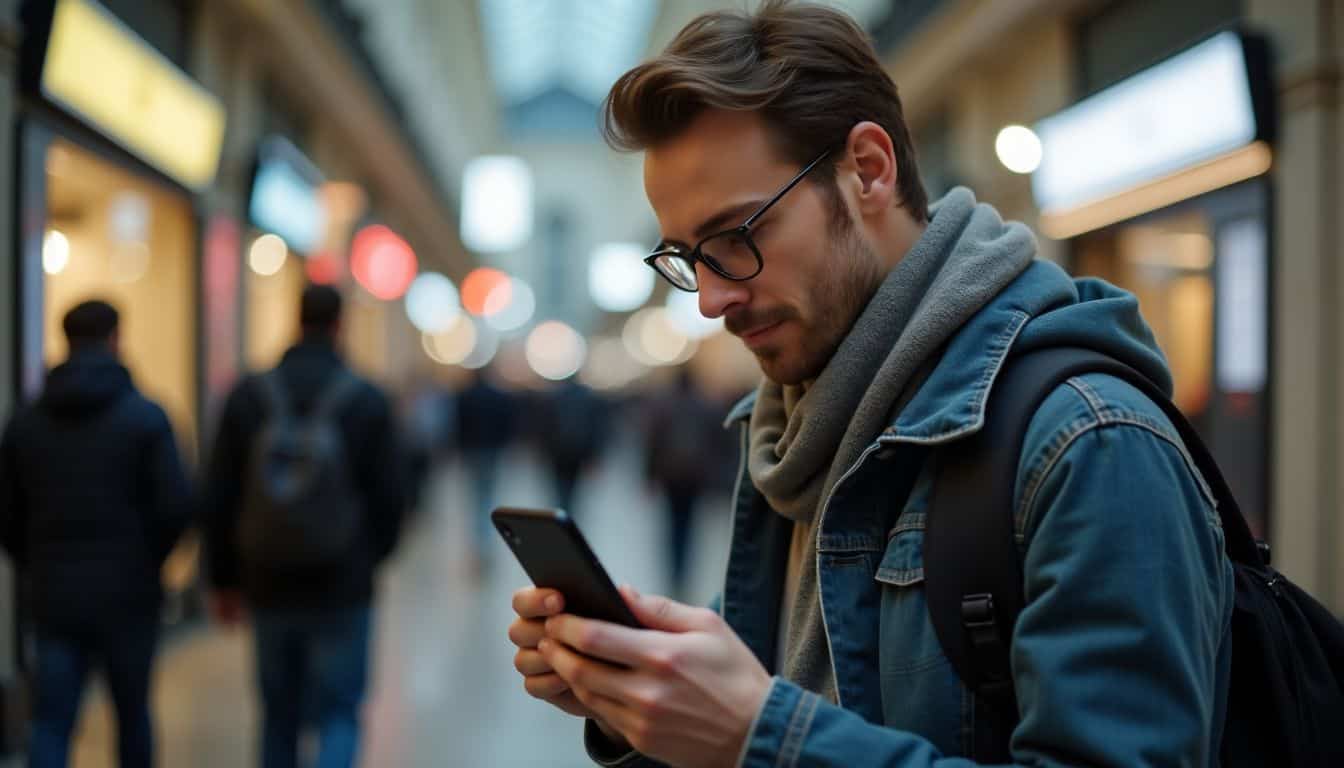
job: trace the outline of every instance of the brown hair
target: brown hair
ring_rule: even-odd
[[[901,204],[918,220],[928,219],[928,199],[918,173],[915,152],[895,84],[879,62],[868,35],[848,15],[826,7],[787,0],[765,0],[756,12],[722,11],[701,14],[686,26],[660,55],[633,68],[616,81],[603,104],[603,136],[613,148],[628,151],[645,149],[673,138],[706,109],[760,112],[784,154],[799,165],[812,161],[818,153],[845,140],[852,126],[867,119],[886,129],[894,147]],[[835,200],[834,159],[826,160],[819,171],[823,189]]]

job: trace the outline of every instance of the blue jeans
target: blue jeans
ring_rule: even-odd
[[[318,768],[347,768],[354,764],[359,742],[359,708],[365,692],[370,625],[370,608],[366,606],[318,612],[257,611],[254,617],[259,678],[264,718],[261,752],[262,768],[297,768],[300,727],[310,721],[319,728]]]
[[[119,765],[123,768],[147,768],[153,764],[153,734],[148,700],[152,665],[158,630],[157,617],[126,620],[113,627],[75,631],[58,631],[39,628],[36,640],[36,699],[30,756],[31,768],[67,768],[70,738],[77,719],[84,687],[91,669],[96,664],[102,668],[117,715]]]

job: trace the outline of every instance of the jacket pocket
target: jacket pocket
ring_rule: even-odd
[[[923,512],[905,512],[888,535],[887,545],[874,578],[883,585],[881,591],[881,667],[883,674],[914,672],[945,660],[928,615],[924,583],[923,551],[925,531],[925,516]]]
[[[924,512],[906,511],[892,529],[875,578],[881,585],[881,615],[879,635],[879,655],[884,719],[886,725],[920,734],[931,741],[946,755],[963,754],[969,715],[962,685],[942,650],[929,617],[926,598],[923,553],[925,530]]]

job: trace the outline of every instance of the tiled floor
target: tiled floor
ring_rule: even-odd
[[[461,468],[449,465],[436,474],[423,509],[385,572],[378,603],[373,686],[366,707],[361,765],[380,768],[491,766],[554,768],[590,765],[581,749],[580,723],[526,696],[511,666],[512,648],[504,632],[511,619],[509,596],[527,579],[500,544],[495,553],[498,566],[479,587],[469,580],[466,567],[468,490]],[[207,628],[180,637],[165,648],[158,664],[154,701],[161,767],[236,768],[253,764],[258,717],[253,695],[250,638],[245,632]],[[663,523],[658,500],[648,495],[638,474],[638,453],[622,443],[579,487],[581,524],[615,580],[649,591],[664,591]],[[726,499],[704,503],[697,531],[696,579],[691,591],[696,600],[708,600],[721,576],[728,528]],[[114,766],[114,733],[105,697],[95,688],[87,698],[75,751],[74,768]],[[536,460],[520,449],[506,457],[499,502],[526,505],[547,504],[550,489]]]

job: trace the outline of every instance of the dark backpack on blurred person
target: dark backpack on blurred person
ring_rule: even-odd
[[[361,500],[350,473],[347,451],[335,415],[344,403],[358,391],[359,380],[347,372],[337,373],[318,396],[310,413],[301,417],[294,413],[279,372],[273,371],[258,378],[267,414],[252,446],[246,475],[244,504],[239,525],[239,550],[246,563],[274,570],[295,570],[328,566],[341,562],[354,551],[361,537]]]
[[[1031,419],[1047,396],[1071,377],[1093,372],[1115,376],[1139,389],[1165,412],[1217,501],[1227,555],[1233,564],[1235,592],[1231,629],[1232,656],[1229,694],[1220,755],[1222,766],[1344,767],[1344,627],[1328,610],[1268,565],[1268,551],[1254,539],[1220,470],[1189,422],[1154,383],[1120,362],[1091,350],[1060,348],[1010,358],[992,392],[982,432],[941,450],[928,519],[924,556],[928,610],[943,651],[975,699],[974,759],[980,762],[1010,762],[1009,739],[1019,717],[1009,658],[1011,635],[1024,604],[1020,553],[1014,537],[1013,494],[1022,441]]]

